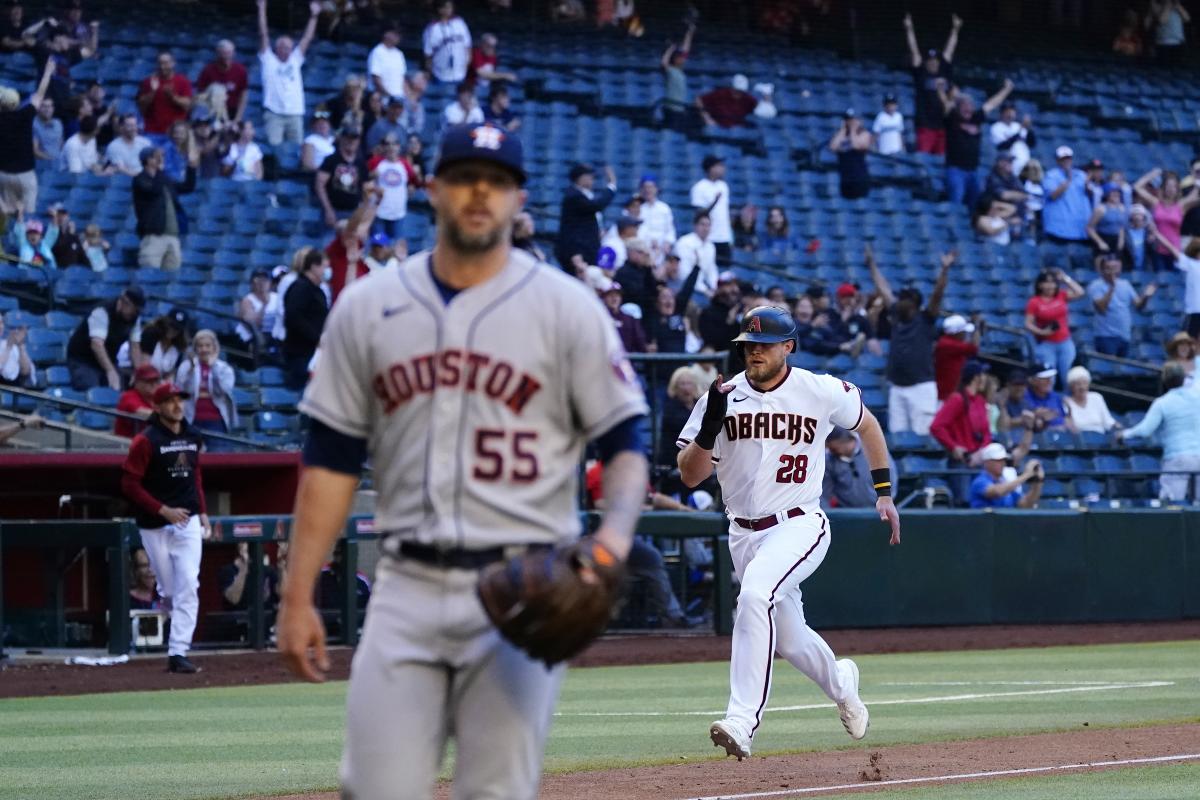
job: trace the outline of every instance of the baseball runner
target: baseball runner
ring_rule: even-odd
[[[836,660],[827,643],[805,623],[800,584],[818,568],[830,546],[830,522],[820,509],[826,439],[835,425],[859,432],[873,476],[879,517],[890,524],[892,545],[900,542],[899,517],[892,500],[886,443],[876,418],[864,407],[858,388],[840,379],[787,366],[786,359],[796,346],[796,329],[790,313],[777,307],[759,306],[746,314],[734,343],[742,349],[747,368],[725,384],[719,376],[697,404],[677,441],[683,483],[695,487],[716,469],[730,522],[729,545],[735,571],[741,583],[734,628],[730,674],[731,690],[726,717],[710,725],[711,741],[739,759],[749,756],[753,737],[760,725],[771,687],[773,660],[776,651],[817,684],[837,705],[843,725],[854,740],[865,737],[869,712],[859,697],[859,670],[851,659]]]
[[[168,671],[178,673],[194,673],[200,670],[187,657],[196,625],[199,603],[198,593],[202,540],[211,536],[201,476],[200,457],[203,439],[200,431],[186,421],[182,400],[190,395],[172,383],[163,383],[155,389],[151,398],[155,412],[149,419],[147,427],[134,438],[123,466],[122,492],[135,505],[135,517],[146,553],[157,581],[158,592],[170,612]]]
[[[521,142],[498,127],[456,126],[446,131],[429,197],[439,219],[435,248],[355,282],[338,298],[328,321],[313,378],[300,407],[312,420],[298,493],[288,575],[278,623],[278,646],[289,668],[317,682],[327,668],[323,627],[311,599],[318,570],[341,529],[369,453],[378,494],[374,526],[386,535],[361,645],[354,658],[348,695],[347,731],[341,773],[344,798],[371,800],[430,797],[449,736],[457,743],[453,798],[534,800],[544,747],[564,670],[560,662],[584,647],[607,623],[649,475],[637,426],[648,410],[606,311],[584,284],[510,246],[512,223],[525,198]],[[596,535],[578,540],[577,469],[585,444],[594,438],[602,455],[607,509]]]

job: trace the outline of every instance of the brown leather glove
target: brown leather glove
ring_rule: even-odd
[[[507,640],[549,666],[572,657],[583,650],[606,629],[621,589],[624,567],[619,559],[593,537],[584,537],[572,545],[548,550],[531,551],[486,568],[480,575],[477,593],[488,616]]]

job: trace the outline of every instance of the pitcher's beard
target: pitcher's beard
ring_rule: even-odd
[[[462,228],[452,221],[446,219],[444,223],[448,242],[452,248],[464,254],[473,255],[489,251],[497,247],[508,235],[508,226],[498,226],[493,230],[477,234],[468,234]]]

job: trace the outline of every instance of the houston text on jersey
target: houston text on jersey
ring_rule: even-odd
[[[743,413],[727,416],[724,421],[724,430],[730,442],[740,439],[770,439],[787,440],[796,446],[802,439],[805,444],[813,444],[818,420],[814,418],[789,413],[775,412],[759,412],[757,413]]]
[[[372,382],[375,394],[384,402],[384,414],[390,414],[416,394],[432,392],[435,387],[450,388],[462,387],[468,392],[481,392],[493,399],[500,401],[516,414],[520,414],[527,403],[541,388],[541,382],[527,374],[519,374],[511,364],[486,354],[457,349],[448,349],[436,353],[419,355],[405,362],[397,362],[377,374]]]

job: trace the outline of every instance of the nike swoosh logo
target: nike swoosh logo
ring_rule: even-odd
[[[732,402],[737,403],[745,400],[748,399],[748,396],[744,396],[739,398],[734,398],[733,397]]]
[[[392,307],[383,309],[382,314],[384,318],[388,318],[396,314],[406,311],[409,307],[408,305],[401,305],[403,306]]]

